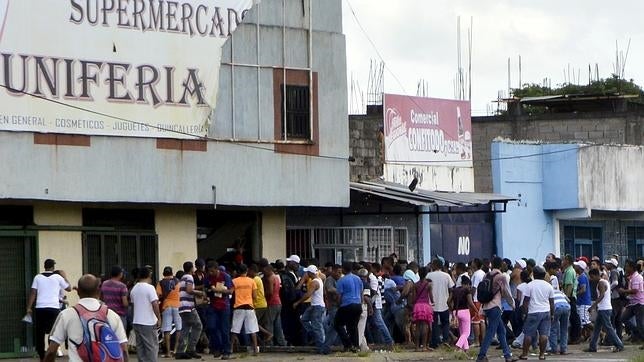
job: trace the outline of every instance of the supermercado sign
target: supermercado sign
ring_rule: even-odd
[[[222,47],[256,0],[0,0],[0,85],[0,130],[148,137],[191,138],[191,134],[206,137],[210,115],[216,103]]]
[[[432,164],[449,166],[472,167],[471,108],[469,101],[462,101],[384,94],[384,107],[385,162],[389,163],[412,164]]]

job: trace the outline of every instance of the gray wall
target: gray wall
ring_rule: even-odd
[[[350,167],[351,181],[372,180],[383,176],[384,153],[383,128],[383,121],[382,114],[376,114],[372,115],[352,115],[349,117],[350,151],[355,160]]]
[[[208,142],[208,152],[194,152],[157,149],[154,139],[91,136],[91,147],[35,145],[31,133],[0,132],[0,161],[5,171],[0,176],[0,199],[27,199],[104,202],[174,203],[179,204],[209,204],[213,202],[212,184],[217,186],[217,204],[252,206],[347,206],[349,202],[349,165],[346,159],[349,155],[347,116],[346,55],[340,0],[314,0],[313,5],[313,71],[318,73],[319,131],[319,154],[330,158],[323,158],[274,153],[270,144],[250,144],[269,149],[261,150],[236,144]],[[308,63],[308,10],[302,15],[302,0],[287,0],[287,30],[286,43],[282,43],[282,0],[265,0],[250,12],[245,20],[225,46],[222,62],[230,62],[234,46],[234,62],[257,64],[256,18],[260,21],[260,66],[282,66],[282,48],[286,46],[286,66],[305,67]],[[235,66],[234,79],[235,115],[234,119],[236,139],[274,139],[273,85],[272,68],[262,68],[258,79],[257,68]],[[220,73],[220,92],[210,131],[212,137],[233,138],[233,109],[232,72],[230,66],[222,66]]]
[[[644,113],[632,112],[623,113],[585,113],[551,114],[528,116],[521,116],[510,118],[506,116],[484,117],[472,117],[473,135],[475,188],[477,192],[492,192],[492,184],[490,156],[490,147],[493,139],[500,137],[516,140],[538,140],[548,142],[584,142],[630,144],[641,145],[644,141]]]

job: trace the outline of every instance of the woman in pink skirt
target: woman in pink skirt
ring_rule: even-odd
[[[461,286],[454,289],[450,298],[450,304],[454,313],[453,317],[458,320],[459,330],[459,338],[456,343],[456,346],[466,352],[469,348],[468,338],[470,334],[471,321],[470,308],[475,311],[476,309],[472,299],[471,286],[471,281],[469,277],[463,276],[461,279]]]
[[[412,319],[415,326],[416,336],[416,351],[426,350],[430,350],[427,344],[431,334],[431,326],[433,322],[432,293],[432,287],[431,280],[425,279],[427,272],[427,268],[420,268],[419,272],[420,280],[414,286],[415,301],[413,310]]]

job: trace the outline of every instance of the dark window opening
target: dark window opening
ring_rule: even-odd
[[[644,226],[639,227],[627,227],[627,234],[628,256],[627,254],[628,259],[636,260],[638,258],[644,256]]]
[[[33,217],[33,206],[12,206],[0,206],[0,225],[7,226],[19,226],[32,225],[34,224]]]
[[[111,227],[117,230],[155,230],[154,211],[150,210],[124,209],[105,209],[85,208],[83,211],[83,225],[90,227]]]
[[[152,266],[153,271],[158,270],[157,266],[158,262],[157,246],[158,240],[157,235],[153,233],[129,233],[107,232],[103,233],[89,232],[83,233],[83,272],[93,274],[100,277],[108,277],[112,266],[119,265],[125,270],[128,276],[134,268],[141,267],[147,265]],[[153,275],[154,280],[159,276]]]
[[[302,86],[286,85],[286,87],[282,86],[282,106],[285,101],[286,106],[282,121],[282,127],[286,126],[286,133],[282,129],[282,134],[286,134],[287,139],[304,139],[311,140],[310,117],[310,90],[309,86]]]
[[[602,228],[600,227],[564,226],[564,247],[566,254],[569,254],[576,258],[583,256],[590,258],[593,256],[599,256],[603,255],[602,244]]]

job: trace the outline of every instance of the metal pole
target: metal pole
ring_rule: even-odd
[[[261,90],[261,68],[259,67],[260,63],[260,13],[261,3],[256,3],[256,15],[257,19],[256,28],[256,39],[257,61],[257,100],[258,112],[257,119],[258,123],[257,128],[258,140],[261,140],[262,137],[261,132]]]
[[[283,50],[282,54],[283,56],[283,67],[282,69],[283,73],[282,96],[282,101],[283,131],[283,138],[286,142],[288,140],[287,131],[286,103],[286,4],[285,0],[282,0],[283,14],[283,25],[282,30]]]
[[[232,139],[236,139],[236,130],[235,132],[236,125],[235,102],[235,75],[234,68],[235,70],[234,51],[234,38],[232,33],[230,37],[231,45],[231,96],[232,118]]]
[[[309,138],[312,142],[314,137],[313,130],[313,121],[314,117],[313,112],[313,82],[312,59],[313,54],[312,45],[312,35],[313,31],[312,26],[312,5],[313,1],[309,0],[309,48],[308,56],[309,74],[309,113],[310,117],[309,122]]]

